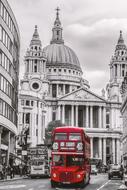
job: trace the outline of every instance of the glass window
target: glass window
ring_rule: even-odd
[[[3,102],[0,98],[0,114],[4,113],[3,112]]]
[[[81,140],[81,134],[79,133],[70,133],[69,136],[69,140]]]
[[[30,101],[28,100],[26,100],[26,105],[29,106],[30,105]]]
[[[35,62],[34,65],[34,72],[37,72],[37,62]],[[36,60],[35,59],[35,61],[36,61]]]
[[[64,166],[64,164],[65,156],[63,155],[54,155],[53,158],[53,165],[56,166]]]
[[[26,122],[24,123],[30,124],[30,113],[26,113]]]
[[[55,140],[67,140],[67,134],[65,133],[56,133],[55,136]]]
[[[84,157],[81,155],[75,156],[71,155],[67,155],[66,162],[68,167],[69,166],[82,166],[84,162]]]
[[[56,84],[53,84],[52,87],[52,97],[56,97],[57,93],[56,95]]]
[[[31,101],[31,106],[33,106],[33,101]]]

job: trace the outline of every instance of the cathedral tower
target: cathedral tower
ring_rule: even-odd
[[[46,108],[47,110],[45,99],[48,93],[48,85],[49,83],[46,77],[46,58],[44,52],[43,50],[42,52],[42,47],[38,32],[37,26],[35,26],[35,28],[29,48],[27,50],[24,63],[25,63],[25,72],[23,80],[21,80],[21,89],[19,92],[19,134],[22,134],[27,128],[29,132],[27,144],[28,142],[29,146],[37,146],[35,145],[40,144],[44,143],[45,132],[45,128],[46,124],[45,125],[46,115]],[[20,140],[19,138],[19,142],[20,144]]]
[[[110,100],[115,101],[121,102],[120,86],[121,86],[123,79],[126,74],[127,70],[127,49],[123,38],[122,31],[120,31],[120,35],[115,49],[115,52],[111,59],[110,64],[110,80],[108,86],[107,84],[108,97]]]

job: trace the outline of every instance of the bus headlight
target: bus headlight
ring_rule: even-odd
[[[77,146],[78,151],[79,150],[83,150],[83,143],[78,143]]]
[[[81,175],[79,174],[77,174],[77,178],[81,178]]]
[[[53,149],[56,150],[58,149],[58,143],[56,141],[53,145]]]
[[[56,173],[53,173],[53,177],[56,178]]]

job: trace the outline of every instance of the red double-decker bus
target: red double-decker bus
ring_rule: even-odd
[[[85,185],[89,183],[90,179],[90,139],[86,134],[83,128],[68,126],[64,126],[66,127],[58,127],[53,130],[52,137],[52,143],[53,141],[52,147],[52,151],[51,156],[52,154],[51,174],[51,187],[55,187],[59,185],[60,184],[77,184],[79,188],[80,187],[84,187]]]

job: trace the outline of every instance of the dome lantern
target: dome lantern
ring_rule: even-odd
[[[59,12],[60,10],[57,6],[56,13],[56,19],[54,23],[54,26],[52,30],[52,39],[50,43],[53,44],[53,43],[58,44],[63,44],[64,42],[64,40],[62,38],[62,30],[63,30],[61,26],[61,23],[59,17]]]

